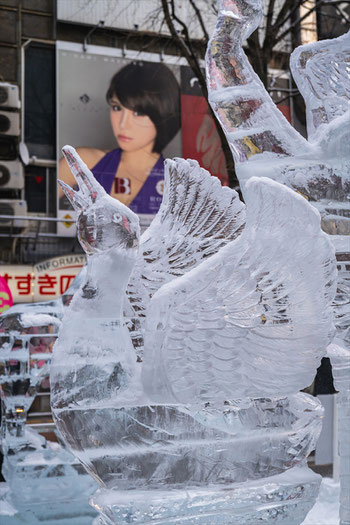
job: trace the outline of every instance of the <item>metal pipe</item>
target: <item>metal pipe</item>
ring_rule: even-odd
[[[46,430],[51,431],[51,430],[56,428],[55,424],[53,423],[27,423],[26,427],[27,426],[28,426],[39,431],[45,432],[44,431]]]
[[[84,39],[83,46],[83,51],[86,52],[87,50],[87,43],[88,39],[96,29],[97,29],[104,26],[104,20],[100,20],[97,25],[92,28],[88,33]]]
[[[56,161],[54,160],[45,159],[37,158],[36,156],[32,156],[29,160],[28,165],[38,166],[45,167],[56,167]]]
[[[52,417],[52,413],[50,412],[29,412],[27,416],[28,418],[41,417]]]
[[[3,219],[6,220],[28,220],[54,222],[67,222],[74,223],[76,219],[69,219],[53,217],[49,217],[29,216],[22,216],[4,215],[0,215],[0,221]],[[2,227],[1,222],[0,223],[0,228]]]
[[[72,237],[68,237],[54,233],[39,233],[38,237],[34,234],[30,235],[31,234],[4,234],[0,233],[0,238],[22,239],[36,239],[37,237],[42,238],[55,238],[53,239],[60,238],[66,238],[68,239]]]
[[[24,116],[25,106],[24,102],[25,98],[25,49],[32,41],[32,39],[28,39],[22,44],[21,49],[21,77],[20,86],[21,90],[20,94],[21,106],[21,142],[24,142]]]

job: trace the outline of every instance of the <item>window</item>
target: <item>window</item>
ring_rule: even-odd
[[[49,159],[54,160],[56,157],[56,134],[55,81],[55,48],[52,46],[33,43],[28,46],[25,51],[25,75],[24,106],[25,113],[24,118],[24,140],[29,150],[30,156],[35,156],[42,159]]]
[[[27,202],[27,208],[29,213],[43,213],[47,215],[52,215],[55,209],[56,185],[56,178],[55,169],[51,168],[34,166],[27,166],[25,172],[25,198]]]

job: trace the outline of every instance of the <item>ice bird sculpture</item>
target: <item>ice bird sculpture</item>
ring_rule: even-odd
[[[320,215],[299,194],[267,178],[253,178],[246,184],[246,207],[234,191],[223,187],[194,161],[166,161],[164,196],[158,215],[139,241],[138,216],[105,193],[71,147],[64,147],[64,154],[80,187],[78,192],[63,184],[63,188],[77,212],[78,236],[88,258],[87,280],[72,300],[55,346],[51,372],[52,406],[56,424],[70,448],[103,488],[92,502],[101,513],[101,523],[167,523],[228,524],[236,514],[243,524],[247,514],[239,506],[248,506],[251,522],[272,517],[282,498],[290,502],[277,512],[292,525],[300,523],[313,502],[318,484],[306,469],[299,476],[288,478],[289,469],[301,465],[314,446],[320,429],[320,404],[308,395],[294,393],[309,384],[333,334],[331,303],[335,292],[336,271],[333,248],[320,228]],[[279,489],[272,493],[266,492],[260,479],[276,475]]]

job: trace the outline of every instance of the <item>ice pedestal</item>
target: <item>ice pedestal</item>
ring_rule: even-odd
[[[348,236],[332,236],[332,240],[336,250],[338,267],[338,286],[334,304],[335,320],[337,332],[335,340],[328,348],[327,353],[331,361],[335,388],[340,392],[336,395],[338,424],[338,440],[340,491],[340,525],[350,525],[350,436],[349,432],[350,410],[350,274],[349,270],[350,255],[349,251],[350,241]]]
[[[319,489],[321,477],[306,467],[295,467],[281,474],[258,480],[229,485],[211,485],[207,487],[193,487],[165,490],[143,491],[139,490],[123,492],[105,489],[101,489],[92,497],[91,504],[103,515],[96,520],[96,525],[127,524],[146,524],[169,525],[173,524],[196,525],[254,525],[261,523],[280,525],[299,525],[313,505]]]

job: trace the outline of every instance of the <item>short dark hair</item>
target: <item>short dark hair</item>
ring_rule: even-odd
[[[178,83],[174,75],[168,67],[161,63],[141,62],[133,62],[124,67],[112,77],[106,96],[107,101],[109,104],[115,95],[121,104],[125,107],[149,116],[156,128],[157,134],[153,150],[160,154],[163,149],[172,139],[180,128],[180,92]]]

